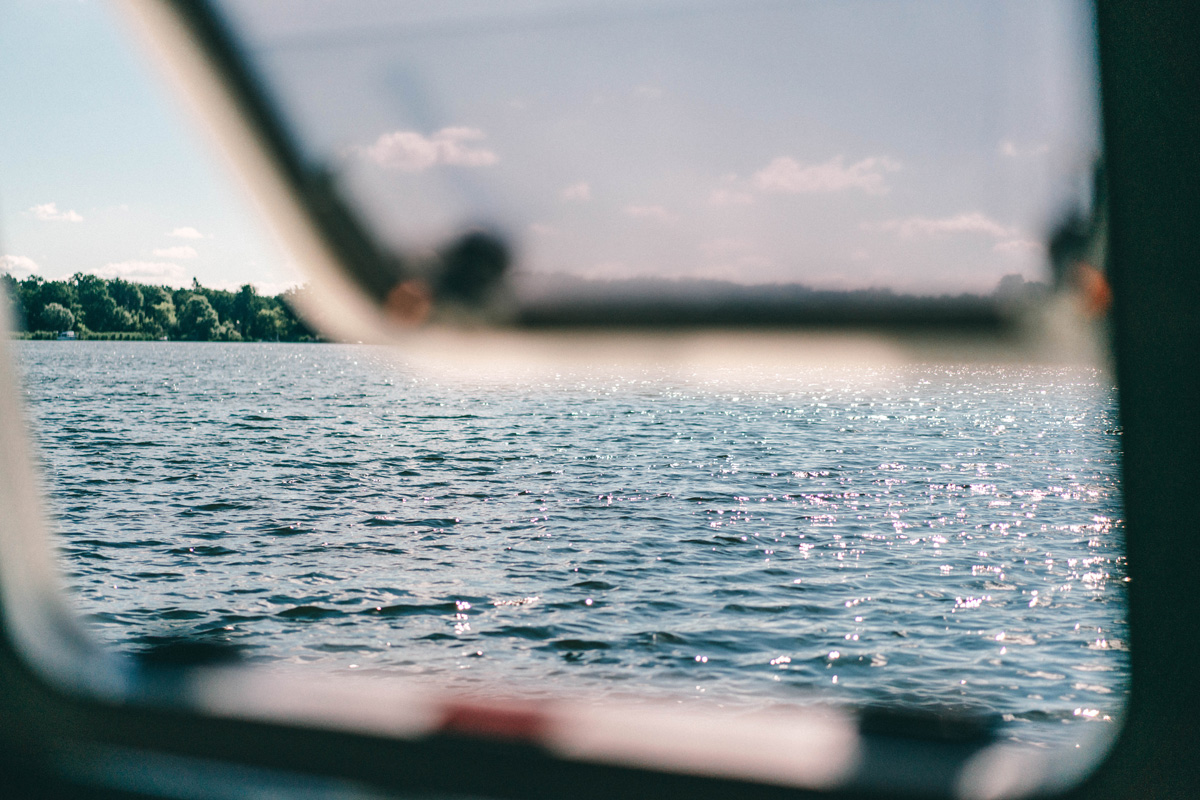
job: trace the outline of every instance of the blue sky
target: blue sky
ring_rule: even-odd
[[[195,276],[205,285],[233,287],[250,280],[272,292],[297,280],[240,188],[164,82],[152,71],[118,11],[106,3],[74,0],[12,0],[0,6],[0,95],[4,105],[0,127],[0,251],[10,272],[21,277],[31,271],[53,280],[79,272],[188,286]]]
[[[519,3],[382,3],[363,0],[229,0],[222,4],[244,27],[256,61],[275,85],[310,159],[335,170],[352,200],[394,246],[411,252],[434,247],[465,225],[485,224],[509,235],[525,272],[566,272],[600,278],[653,276],[718,278],[751,283],[794,281],[829,287],[885,286],[922,293],[989,290],[1005,273],[1040,278],[1045,268],[1041,240],[1057,214],[1083,194],[1097,142],[1087,11],[1068,2],[738,3],[576,3],[525,0]],[[48,278],[80,271],[226,286],[250,280],[275,289],[295,279],[248,205],[105,4],[14,0],[0,14],[0,92],[8,104],[0,131],[0,244],[11,272],[33,268]]]

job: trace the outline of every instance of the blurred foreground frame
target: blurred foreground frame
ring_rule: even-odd
[[[613,280],[513,274],[513,251],[503,232],[478,226],[461,232],[429,254],[402,253],[384,243],[346,200],[333,169],[305,159],[264,81],[256,73],[238,37],[208,0],[125,0],[150,35],[146,37],[190,96],[284,239],[311,276],[311,284],[296,297],[302,313],[328,337],[350,341],[377,341],[429,324],[472,329],[491,327],[519,331],[627,331],[754,330],[865,331],[885,335],[955,337],[1009,342],[1037,334],[1042,311],[1073,285],[1057,279],[1054,286],[1005,279],[993,294],[909,295],[887,289],[825,290],[794,283],[746,285],[720,280],[649,278]],[[1062,239],[1061,231],[1104,231],[1096,221],[1098,202],[1086,213],[1069,208],[1051,239]],[[1091,318],[1105,315],[1107,303],[1086,302]],[[1107,285],[1103,264],[1093,264],[1103,286],[1092,293],[1103,296]],[[1077,271],[1055,263],[1055,277]]]
[[[1194,673],[1200,658],[1200,639],[1192,634],[1200,604],[1195,588],[1195,564],[1200,562],[1200,537],[1195,536],[1195,488],[1200,481],[1200,319],[1194,300],[1200,296],[1200,122],[1200,10],[1193,2],[1107,1],[1098,6],[1111,228],[1109,255],[1113,285],[1113,314],[1123,430],[1133,681],[1126,723],[1106,760],[1078,785],[1038,784],[1034,774],[1023,787],[1040,796],[1080,798],[1179,798],[1200,796],[1200,728],[1195,721],[1200,692]],[[795,797],[812,795],[774,785],[567,761],[520,743],[473,740],[469,731],[489,729],[489,723],[458,711],[445,717],[446,735],[412,743],[381,732],[366,733],[379,700],[357,721],[349,718],[363,709],[350,702],[314,716],[281,704],[268,719],[246,720],[235,707],[267,694],[249,683],[242,698],[230,691],[218,713],[198,710],[195,685],[172,683],[155,692],[153,678],[108,696],[48,678],[38,656],[54,643],[30,646],[21,617],[33,604],[52,604],[53,595],[31,581],[25,556],[48,545],[33,528],[18,530],[30,516],[28,466],[5,437],[0,534],[3,616],[0,620],[0,786],[6,796],[67,797],[243,796],[275,792],[309,796],[361,796],[363,782],[382,792],[434,791],[493,796]],[[937,790],[909,788],[900,773],[937,772],[938,761],[899,741],[894,775],[879,773],[873,787],[835,789],[837,797],[928,796]],[[0,434],[20,433],[14,417],[0,414]],[[102,662],[76,659],[75,671],[102,672]],[[298,708],[306,696],[296,692],[289,700]],[[884,732],[908,727],[894,722],[881,727]],[[328,786],[322,779],[354,781]]]

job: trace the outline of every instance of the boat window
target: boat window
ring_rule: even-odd
[[[102,7],[9,9],[12,44],[47,73],[10,103],[1,191],[4,287],[14,311],[14,351],[70,603],[93,636],[130,669],[245,667],[196,702],[226,714],[252,707],[261,685],[332,675],[372,692],[438,697],[435,727],[504,739],[541,735],[547,708],[570,707],[553,746],[568,756],[703,771],[826,787],[861,778],[858,733],[1100,756],[1117,730],[1128,687],[1118,423],[1107,346],[1104,193],[1090,7],[1079,3],[648,3],[392,4],[223,1],[175,9],[203,45],[290,196],[342,269],[331,282],[287,233],[281,250],[136,52],[130,25]],[[1022,777],[980,761],[961,778],[981,794]],[[778,736],[813,750],[795,763],[754,749]],[[717,727],[745,734],[723,758],[697,733]],[[349,701],[351,724],[372,725],[370,702]],[[262,691],[282,708],[308,715],[301,698]]]

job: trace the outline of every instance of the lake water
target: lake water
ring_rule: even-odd
[[[1093,369],[1007,366],[797,367],[756,376],[665,367],[494,380],[418,376],[383,348],[326,345],[17,342],[29,409],[74,600],[99,639],[131,654],[183,638],[236,645],[244,659],[284,670],[371,671],[514,695],[645,696],[749,708],[816,701],[966,707],[1003,715],[1005,736],[1033,743],[1067,743],[1121,713],[1128,679],[1117,421],[1111,380]]]

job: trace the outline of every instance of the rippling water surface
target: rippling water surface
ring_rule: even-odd
[[[70,584],[98,637],[130,653],[178,636],[233,642],[247,659],[285,668],[379,671],[470,687],[501,685],[507,694],[649,695],[745,707],[826,701],[964,705],[1004,715],[1007,736],[1030,742],[1068,742],[1120,713],[1127,680],[1117,432],[1111,384],[1091,369],[996,366],[795,369],[757,376],[663,368],[499,381],[421,377],[392,363],[380,348],[325,345],[20,342],[17,350]]]

